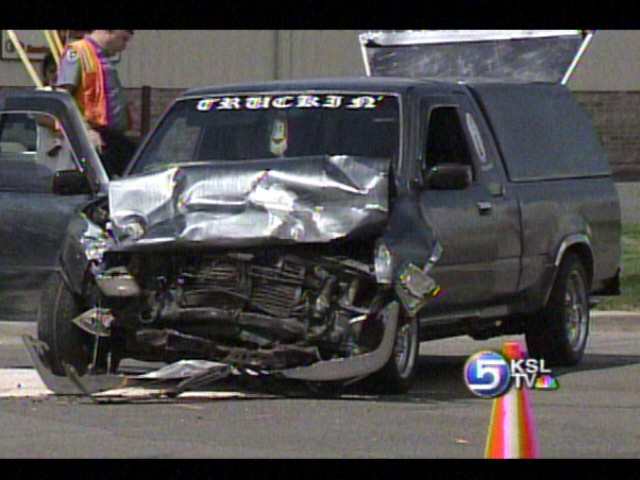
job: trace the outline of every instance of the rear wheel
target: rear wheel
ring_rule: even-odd
[[[526,340],[530,357],[545,359],[550,365],[563,366],[572,366],[578,364],[582,358],[585,350],[589,331],[589,314],[588,281],[584,267],[578,256],[572,254],[567,256],[562,262],[547,305],[528,323],[526,334]]]

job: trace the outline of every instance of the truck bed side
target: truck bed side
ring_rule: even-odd
[[[471,90],[484,112],[495,137],[509,181],[511,192],[517,196],[522,215],[523,269],[519,289],[530,293],[530,301],[536,304],[544,302],[553,282],[555,268],[567,250],[574,249],[581,255],[592,278],[592,290],[599,290],[618,273],[620,258],[620,205],[608,162],[589,119],[565,86],[545,84],[484,85],[474,85]]]

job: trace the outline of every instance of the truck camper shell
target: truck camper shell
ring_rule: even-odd
[[[435,78],[468,82],[485,82],[500,81],[557,83],[566,84],[594,36],[593,31],[574,30],[410,30],[368,32],[360,35],[360,43],[367,76],[396,76],[414,78]]]

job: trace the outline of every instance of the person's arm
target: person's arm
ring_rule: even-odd
[[[75,93],[81,82],[81,67],[79,57],[77,51],[70,46],[61,57],[58,69],[56,83],[56,87],[63,88],[73,94]]]

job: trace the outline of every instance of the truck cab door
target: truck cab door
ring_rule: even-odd
[[[435,267],[432,276],[441,287],[441,294],[427,305],[427,313],[431,308],[434,312],[445,313],[478,308],[487,305],[498,295],[502,280],[496,275],[500,257],[500,237],[505,229],[511,228],[500,201],[495,201],[502,193],[502,184],[488,171],[486,153],[472,141],[469,131],[471,123],[466,109],[454,94],[435,97],[427,96],[420,103],[419,155],[420,207],[424,221],[432,227],[443,248],[442,257]],[[435,170],[448,165],[462,165],[467,166],[470,178],[462,185],[439,185],[431,183],[429,177]]]
[[[104,190],[106,178],[76,107],[69,94],[60,92],[27,92],[3,99],[0,105],[0,246],[0,319],[34,320],[40,298],[40,289],[56,265],[67,225],[75,210],[92,196]],[[53,183],[57,171],[74,171],[83,172],[87,180],[85,193],[62,195],[54,194]]]
[[[480,181],[489,189],[489,210],[485,210],[486,216],[491,216],[491,220],[494,225],[493,239],[496,256],[492,263],[490,270],[494,282],[492,296],[497,301],[503,300],[505,296],[513,294],[517,291],[522,270],[522,246],[521,217],[519,201],[510,183],[497,147],[488,126],[476,104],[466,95],[458,93],[456,97],[463,120],[463,125],[471,151],[472,159],[477,168]]]

